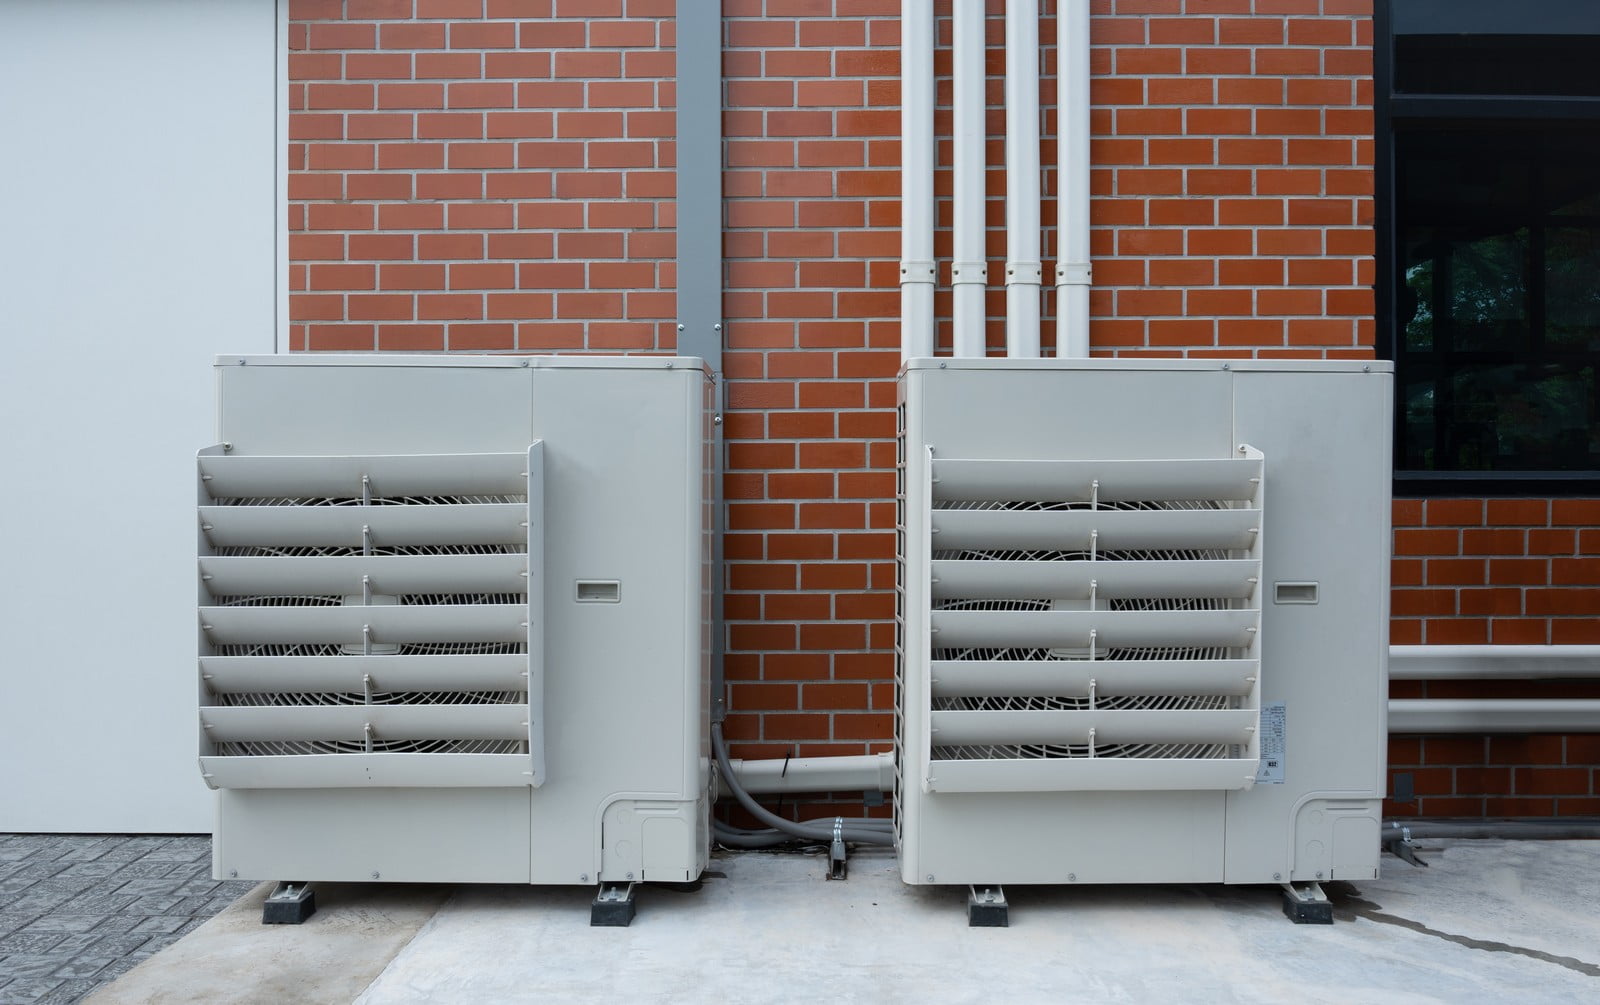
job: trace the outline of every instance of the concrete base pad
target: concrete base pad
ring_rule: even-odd
[[[1332,927],[1295,926],[1282,917],[1279,887],[1007,887],[1011,928],[968,928],[966,887],[905,887],[891,854],[866,850],[854,854],[848,882],[826,882],[827,857],[744,853],[719,854],[698,891],[644,884],[638,891],[638,916],[630,928],[591,928],[587,920],[594,887],[461,887],[445,903],[445,888],[328,887],[316,916],[300,928],[261,927],[258,914],[266,886],[92,1000],[112,1002],[352,1001],[367,1004],[594,1000],[964,1002],[1075,1000],[1309,1002],[1590,1000],[1600,986],[1600,923],[1592,908],[1593,871],[1600,842],[1423,841],[1430,870],[1385,858],[1385,879],[1359,884],[1327,883],[1336,918]]]

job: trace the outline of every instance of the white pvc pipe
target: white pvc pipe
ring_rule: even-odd
[[[1600,732],[1600,700],[1586,699],[1391,699],[1388,706],[1388,730],[1390,734],[1485,733],[1541,733]]]
[[[1080,358],[1089,356],[1090,226],[1090,93],[1090,0],[1062,0],[1057,19],[1058,79],[1057,177],[1058,181],[1058,258],[1055,276],[1057,296],[1057,357]]]
[[[1511,679],[1562,678],[1600,678],[1600,645],[1409,645],[1389,647],[1390,678],[1397,680]]]
[[[894,755],[885,753],[873,755],[749,760],[729,759],[735,776],[745,790],[753,794],[788,793],[793,792],[810,793],[840,791],[892,791],[894,787]]]
[[[1039,318],[1042,275],[1040,259],[1040,210],[1038,0],[1006,0],[1006,159],[1007,181],[1006,204],[1007,234],[1007,355],[1014,358],[1037,358],[1040,354]]]
[[[935,156],[933,130],[934,100],[934,6],[927,0],[902,0],[901,188],[902,240],[900,271],[901,295],[901,359],[934,356],[934,215],[933,182]]]
[[[982,357],[986,355],[986,293],[987,287],[986,222],[986,13],[984,0],[954,0],[952,24],[953,58],[953,243],[952,281],[953,293],[953,355],[957,357]]]

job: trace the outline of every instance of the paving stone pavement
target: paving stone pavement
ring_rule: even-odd
[[[211,840],[205,836],[0,835],[0,1005],[74,1002],[115,979],[216,914],[254,886],[252,882],[217,882],[211,878]]]

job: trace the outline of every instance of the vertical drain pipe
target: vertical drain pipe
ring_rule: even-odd
[[[1037,358],[1040,354],[1040,291],[1042,279],[1040,256],[1040,210],[1038,0],[1007,0],[1005,21],[1006,37],[1006,159],[1007,181],[1006,204],[1007,230],[1007,355],[1014,358]]]
[[[1057,356],[1080,359],[1089,356],[1089,296],[1091,277],[1089,212],[1090,208],[1090,0],[1062,0],[1057,16],[1058,76],[1057,184],[1058,194],[1058,258],[1055,276],[1057,295]]]
[[[952,265],[953,309],[953,355],[957,357],[983,357],[987,354],[986,147],[987,130],[986,69],[986,13],[984,0],[954,0],[952,27],[953,61],[953,261]]]
[[[933,5],[927,0],[902,0],[901,87],[901,222],[902,240],[900,271],[901,299],[901,360],[934,356],[934,320],[933,307],[935,278],[933,181],[935,157],[933,133],[934,101],[934,28]]]

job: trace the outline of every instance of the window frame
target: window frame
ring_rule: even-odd
[[[1374,0],[1374,111],[1375,349],[1378,356],[1397,363],[1397,390],[1394,406],[1394,457],[1402,460],[1403,402],[1399,392],[1399,335],[1396,311],[1398,248],[1396,130],[1422,126],[1480,123],[1585,121],[1600,124],[1600,96],[1445,95],[1394,93],[1395,38],[1407,34],[1600,34],[1600,5],[1590,0],[1548,0],[1538,5],[1505,5],[1502,0]],[[1393,492],[1400,497],[1443,495],[1600,495],[1600,470],[1566,471],[1441,471],[1397,469],[1393,472]]]

